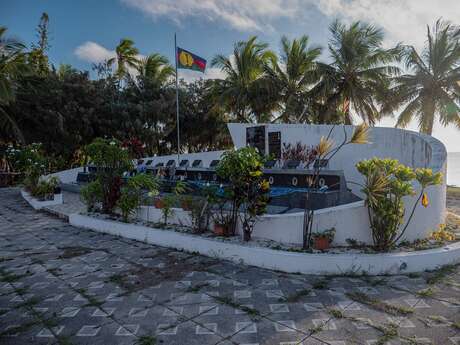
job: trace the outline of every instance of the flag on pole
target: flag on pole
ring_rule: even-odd
[[[188,51],[181,48],[177,47],[177,68],[194,70],[205,73],[204,72],[206,67],[206,60]]]

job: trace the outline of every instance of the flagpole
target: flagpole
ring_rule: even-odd
[[[178,82],[178,70],[177,66],[178,66],[177,45],[176,32],[174,35],[174,42],[175,48],[174,52],[175,60],[175,65],[176,85],[176,116],[177,136],[177,157],[178,161],[177,163],[179,166],[180,162],[180,138],[179,117],[179,103]]]

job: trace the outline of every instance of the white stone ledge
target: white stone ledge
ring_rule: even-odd
[[[24,200],[36,210],[39,210],[45,207],[61,204],[63,203],[63,200],[62,193],[58,194],[54,194],[54,196],[53,200],[46,200],[42,201],[38,200],[32,196],[27,192],[23,190],[21,190],[21,194]]]
[[[203,255],[259,267],[293,273],[334,275],[339,274],[366,274],[373,275],[410,273],[436,269],[445,265],[460,263],[460,242],[434,249],[420,251],[378,254],[320,254],[298,253],[259,247],[242,245],[168,230],[157,229],[138,225],[96,218],[78,214],[71,214],[68,219],[71,225],[156,245],[192,252],[197,252]]]

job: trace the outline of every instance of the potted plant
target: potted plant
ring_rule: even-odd
[[[165,206],[164,200],[160,197],[156,197],[158,198],[155,198],[153,203],[155,208],[160,209],[164,208],[164,204]]]
[[[330,245],[334,239],[335,233],[336,232],[335,228],[331,228],[326,230],[322,232],[312,233],[312,237],[313,245],[314,249],[319,250],[324,250],[329,249]]]
[[[229,224],[228,220],[220,220],[218,221],[214,221],[214,234],[217,236],[222,236],[227,237],[229,234]]]
[[[180,203],[183,210],[188,211],[192,210],[193,205],[194,201],[193,197],[190,195],[182,195],[180,199],[181,199]]]

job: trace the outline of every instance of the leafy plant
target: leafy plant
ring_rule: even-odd
[[[204,198],[195,198],[190,205],[189,213],[191,218],[192,224],[192,229],[197,233],[202,233],[206,231],[209,227],[210,213],[210,209],[208,200]]]
[[[11,145],[7,148],[7,155],[10,165],[14,171],[22,173],[24,177],[23,182],[27,190],[28,190],[33,194],[39,182],[40,176],[44,175],[47,170],[48,162],[43,152],[42,145],[39,143],[32,143],[32,144],[17,148]]]
[[[312,233],[312,239],[313,241],[318,238],[326,238],[331,244],[335,236],[336,231],[335,228],[331,228],[326,230],[325,231]]]
[[[428,200],[425,190],[428,186],[440,184],[442,181],[442,173],[433,173],[431,169],[418,169],[414,170],[404,165],[393,159],[386,159],[375,158],[362,161],[357,164],[358,171],[367,179],[362,190],[366,197],[366,201],[369,211],[369,217],[374,245],[378,251],[387,251],[393,247],[404,234],[413,216],[417,206],[421,200],[424,207],[428,207]],[[412,209],[406,224],[400,229],[403,224],[405,210],[403,198],[406,196],[411,196],[415,195],[415,191],[412,185],[414,179],[420,184],[421,188],[419,195]]]
[[[121,211],[122,217],[124,222],[128,222],[129,216],[134,213],[136,209],[138,209],[142,201],[143,194],[143,190],[148,190],[148,193],[152,194],[156,194],[158,192],[159,184],[156,178],[151,175],[143,174],[139,174],[130,178],[127,182],[122,188],[120,197],[117,202],[117,206]]]
[[[172,193],[166,195],[162,197],[162,206],[161,211],[163,216],[164,224],[167,224],[170,217],[174,215],[174,211],[173,208],[177,203],[180,198],[180,195],[187,191],[187,184],[183,181],[177,181],[175,185],[172,189]]]
[[[99,181],[95,180],[82,187],[80,190],[80,195],[87,207],[87,211],[91,211],[95,210],[95,207],[98,202],[102,202],[103,198],[103,192],[102,187]]]
[[[344,135],[343,141],[341,143],[337,144],[330,138],[336,126],[332,126],[327,137],[322,136],[318,144],[315,149],[316,154],[316,158],[318,161],[325,160],[330,160],[344,147],[350,144],[366,144],[368,141],[368,127],[364,122],[354,128],[351,138],[348,137],[345,126],[342,126]],[[307,182],[309,187],[306,194],[303,228],[303,249],[308,249],[311,244],[311,240],[313,224],[314,214],[315,213],[314,209],[309,208],[309,202],[313,190],[317,191],[319,188],[319,179],[320,173],[324,165],[318,164],[313,166],[314,172]]]
[[[269,201],[269,193],[270,187],[268,181],[264,179],[262,170],[264,158],[259,155],[255,148],[249,147],[245,147],[237,150],[228,151],[223,154],[222,158],[217,167],[216,171],[219,176],[230,181],[229,187],[231,191],[232,203],[231,213],[232,217],[232,234],[235,230],[236,222],[238,215],[241,221],[243,229],[243,239],[249,242],[257,217],[265,213],[267,205]]]
[[[58,186],[60,182],[58,178],[54,176],[53,176],[46,179],[40,180],[33,190],[31,192],[33,196],[44,199],[52,199],[55,193],[55,191]]]
[[[102,212],[111,214],[121,194],[120,190],[122,183],[121,177],[125,171],[131,171],[133,167],[132,159],[130,159],[128,150],[122,147],[121,143],[117,140],[111,139],[112,140],[97,138],[92,143],[87,146],[85,150],[91,161],[96,166],[96,177],[102,188]]]
[[[453,241],[457,238],[454,232],[450,231],[447,229],[445,224],[440,224],[438,230],[434,231],[430,234],[429,238],[438,242],[441,243],[448,241]]]
[[[290,160],[299,161],[305,164],[307,168],[315,161],[317,154],[315,147],[309,147],[307,144],[303,145],[300,141],[295,144],[287,143],[283,144],[282,156],[285,161]]]

